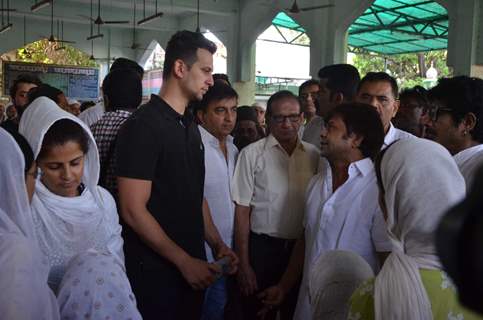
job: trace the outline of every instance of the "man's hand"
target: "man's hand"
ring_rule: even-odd
[[[264,319],[266,313],[270,311],[274,308],[279,306],[283,301],[285,297],[286,293],[284,289],[279,285],[275,285],[266,289],[257,295],[257,298],[260,299],[264,306],[257,314],[258,317]]]
[[[205,261],[187,256],[183,262],[178,265],[178,267],[182,274],[185,279],[193,289],[197,290],[201,290],[205,289],[214,283],[216,279],[216,275],[222,272],[221,268],[217,265],[208,263]]]
[[[235,254],[233,250],[223,243],[217,248],[216,253],[216,259],[218,260],[223,258],[224,257],[229,257],[230,261],[230,269],[229,274],[232,275],[236,273],[238,269],[239,259],[237,255]]]
[[[248,296],[252,294],[258,290],[258,288],[256,276],[254,272],[249,263],[242,263],[239,270],[237,274],[237,279],[241,290],[244,295]]]

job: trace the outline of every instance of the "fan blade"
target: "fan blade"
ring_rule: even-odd
[[[93,40],[98,38],[102,38],[103,36],[103,34],[95,34],[97,35],[92,35],[86,38],[86,40]]]
[[[314,10],[327,8],[335,6],[332,4],[328,4],[326,5],[315,6],[309,7],[299,8],[300,11],[309,11]]]
[[[65,40],[58,40],[55,42],[64,43],[74,44],[76,43],[75,41]]]
[[[105,25],[106,24],[130,24],[130,21],[124,20],[114,20],[112,21],[103,21]]]
[[[93,22],[95,22],[95,19],[92,18],[88,16],[80,14],[76,15],[78,16],[85,19],[89,20]]]

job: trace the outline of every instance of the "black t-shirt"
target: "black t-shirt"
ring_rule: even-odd
[[[152,181],[151,194],[146,207],[170,238],[190,255],[200,259],[206,259],[204,244],[204,225],[202,211],[202,206],[204,183],[204,150],[199,131],[190,112],[186,111],[184,115],[180,115],[157,95],[152,95],[150,101],[136,110],[119,131],[116,150],[117,169],[117,176]],[[159,267],[157,266],[174,267],[170,263],[145,245],[133,231],[127,228],[125,236],[125,246],[126,262],[141,262],[146,266]]]

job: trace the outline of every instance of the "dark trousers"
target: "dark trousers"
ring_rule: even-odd
[[[295,242],[295,240],[289,240],[271,237],[267,235],[259,235],[254,233],[250,233],[249,246],[249,256],[251,266],[256,276],[259,291],[248,297],[241,295],[241,306],[243,319],[257,319],[256,315],[261,309],[263,305],[260,300],[256,297],[258,293],[269,287],[277,284],[280,280],[288,265]],[[265,320],[276,319],[277,312],[279,312],[281,320],[292,319],[294,313],[298,294],[299,284],[286,295],[284,301],[278,310],[275,309],[266,314]]]
[[[204,291],[196,291],[191,288],[178,271],[169,266],[166,268],[146,267],[140,262],[126,262],[127,274],[137,301],[138,308],[144,320],[200,320],[204,297]]]

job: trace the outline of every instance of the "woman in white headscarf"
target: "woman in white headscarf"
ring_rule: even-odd
[[[70,258],[91,249],[110,252],[124,264],[121,233],[116,206],[112,196],[104,189],[97,185],[100,167],[98,151],[93,137],[89,129],[81,120],[61,109],[51,100],[45,97],[39,97],[32,102],[23,114],[18,131],[25,136],[31,147],[40,170],[40,179],[36,184],[35,192],[32,203],[32,212],[37,240],[50,265],[49,284],[56,293]]]
[[[380,191],[380,202],[387,224],[388,233],[394,248],[375,280],[364,283],[352,296],[350,313],[348,319],[406,320],[411,319],[473,319],[477,318],[458,304],[455,290],[450,280],[442,270],[434,245],[434,232],[440,219],[449,208],[464,197],[465,191],[465,182],[449,152],[440,145],[425,139],[408,139],[397,141],[386,149],[376,163],[376,170]]]
[[[0,149],[2,153],[2,161],[0,161],[0,288],[1,295],[0,302],[0,317],[4,319],[27,320],[41,319],[50,320],[59,319],[59,309],[54,294],[47,285],[48,267],[36,243],[26,184],[26,180],[33,180],[35,169],[32,155],[26,166],[28,156],[23,155],[18,143],[4,130],[0,128]]]
[[[374,273],[370,265],[360,256],[356,253],[350,251],[336,250],[331,250],[321,255],[314,263],[309,276],[309,288],[310,302],[313,312],[313,319],[322,320],[346,320],[349,309],[349,299],[356,288],[366,280],[373,277]]]

